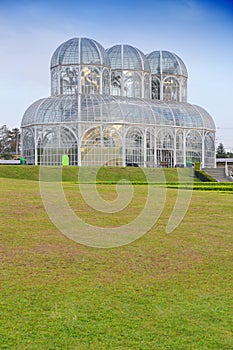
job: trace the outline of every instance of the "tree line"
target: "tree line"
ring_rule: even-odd
[[[225,148],[223,144],[224,143],[219,143],[219,144],[216,151],[216,158],[233,158],[233,152],[226,152]]]

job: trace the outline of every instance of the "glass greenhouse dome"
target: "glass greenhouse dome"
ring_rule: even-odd
[[[146,57],[140,50],[129,45],[116,45],[111,48],[107,50],[111,63],[111,94],[120,96],[150,98],[150,66],[148,61]]]
[[[181,98],[169,98],[163,92],[158,96],[153,95],[155,77],[160,81],[168,79],[177,79],[180,88],[179,96],[184,96],[181,89],[186,89],[186,85],[180,82],[187,81],[187,69],[179,57],[166,51],[154,51],[146,57],[141,51],[129,45],[116,45],[105,51],[101,45],[92,39],[82,38],[74,38],[60,45],[54,53],[51,60],[51,82],[52,90],[51,97],[40,99],[32,104],[26,111],[22,120],[22,151],[24,156],[29,164],[62,165],[62,156],[68,155],[70,165],[77,165],[81,166],[96,165],[124,166],[133,164],[143,167],[164,167],[185,166],[196,161],[200,161],[204,167],[215,167],[215,125],[213,119],[203,108],[188,103]]]
[[[152,99],[159,99],[167,101],[178,101],[187,102],[187,81],[188,75],[186,67],[184,63],[176,54],[166,51],[155,51],[147,55],[148,60],[151,68],[152,92]]]
[[[52,57],[50,66],[51,70],[51,94],[54,95],[66,94],[83,93],[109,94],[110,90],[110,59],[102,46],[94,40],[85,38],[73,38],[62,44],[57,48]]]

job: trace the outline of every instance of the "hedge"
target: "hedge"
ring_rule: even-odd
[[[205,172],[200,170],[194,169],[195,176],[201,180],[203,182],[217,182],[216,180]]]

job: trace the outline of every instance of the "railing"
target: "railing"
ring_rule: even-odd
[[[229,176],[229,172],[227,162],[225,162],[225,176],[229,177],[227,176]]]
[[[20,164],[20,160],[0,160],[0,165],[19,165]]]
[[[225,176],[231,181],[233,181],[233,170],[231,169],[229,170],[227,162],[225,164]]]

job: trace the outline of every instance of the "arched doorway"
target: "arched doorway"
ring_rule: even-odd
[[[172,133],[173,132],[168,129],[160,129],[157,135],[157,158],[158,166],[165,167],[173,167],[174,165],[174,137]]]
[[[67,155],[69,159],[69,165],[78,165],[78,152],[77,139],[74,133],[69,129],[62,127],[54,127],[56,128],[46,129],[40,137],[38,141],[37,149],[38,159],[38,165],[55,165],[62,166],[62,156]]]
[[[83,136],[81,146],[81,164],[84,166],[100,166],[104,165],[113,166],[122,166],[122,144],[120,136],[116,129],[113,127],[104,127],[98,126],[87,131]]]

